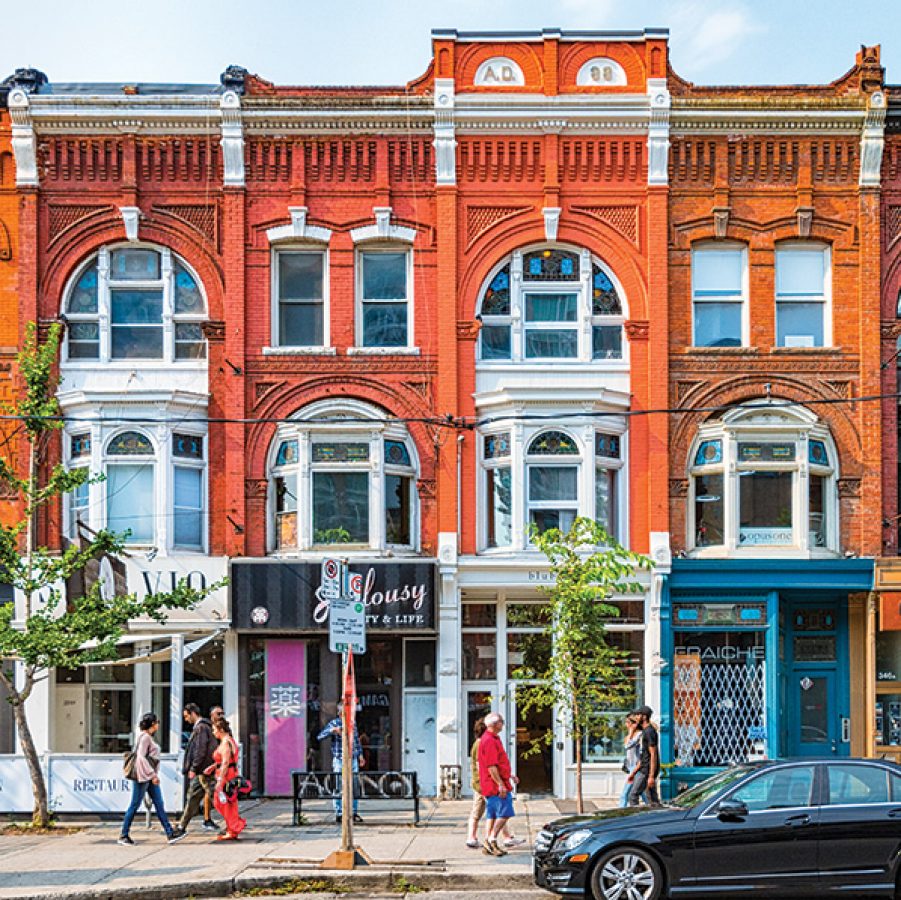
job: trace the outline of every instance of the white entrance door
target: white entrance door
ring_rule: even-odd
[[[437,792],[436,721],[437,702],[435,692],[405,692],[403,718],[404,724],[403,771],[417,771],[420,794],[424,796],[435,796]]]

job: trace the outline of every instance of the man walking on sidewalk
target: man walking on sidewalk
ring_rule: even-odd
[[[333,772],[341,776],[343,769],[343,732],[342,719],[343,701],[339,701],[337,708],[337,716],[328,723],[319,734],[317,740],[331,739]],[[357,729],[354,724],[352,739],[352,770],[355,774],[364,763],[364,757]],[[338,783],[338,793],[334,802],[335,814],[335,821],[340,823],[342,815],[342,781],[339,776]],[[358,813],[358,802],[357,791],[353,791],[353,821],[359,824],[363,822]]]
[[[203,828],[209,831],[218,831],[218,826],[208,817],[214,786],[214,777],[202,773],[214,764],[213,755],[217,742],[213,735],[210,721],[201,716],[200,708],[194,703],[189,703],[184,708],[183,719],[192,726],[192,732],[186,748],[183,763],[183,772],[189,782],[184,812],[175,833],[182,835],[186,832],[189,823],[204,805],[205,818]]]
[[[512,776],[510,761],[499,736],[505,722],[499,714],[491,713],[484,720],[486,729],[480,740],[478,753],[479,776],[481,791],[486,801],[486,837],[482,847],[484,854],[498,857],[507,855],[507,851],[500,845],[500,835],[507,821],[515,815],[511,793],[513,784],[518,782],[518,778]]]
[[[641,732],[639,761],[637,767],[632,774],[632,788],[629,795],[629,805],[638,806],[642,795],[646,793],[650,806],[660,806],[660,800],[657,788],[657,781],[660,769],[659,740],[656,728],[651,722],[653,711],[649,706],[641,706],[633,714],[640,717]]]

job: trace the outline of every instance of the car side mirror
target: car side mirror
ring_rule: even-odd
[[[718,818],[722,820],[727,820],[744,818],[748,816],[749,812],[747,805],[743,801],[732,799],[721,800],[716,809]]]

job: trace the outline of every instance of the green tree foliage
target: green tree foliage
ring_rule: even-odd
[[[514,676],[525,681],[516,688],[517,709],[521,715],[532,709],[554,709],[575,749],[577,810],[584,810],[582,783],[583,739],[597,724],[602,711],[634,702],[631,684],[623,671],[624,651],[606,643],[606,623],[619,614],[614,597],[645,591],[636,573],[651,568],[651,559],[623,548],[594,520],[578,517],[566,534],[555,528],[540,533],[533,528],[532,541],[549,561],[554,584],[542,587],[548,598],[542,636],[545,652],[529,654]],[[551,743],[554,735],[550,732],[536,740],[536,752],[541,742]]]
[[[19,740],[30,771],[34,798],[33,824],[46,828],[50,819],[45,781],[28,722],[26,704],[35,686],[57,667],[76,667],[86,663],[115,659],[117,642],[132,620],[147,617],[165,623],[168,609],[190,609],[219,584],[203,590],[192,589],[182,580],[172,592],[152,594],[141,599],[131,594],[116,595],[114,586],[97,580],[75,597],[63,587],[101,557],[123,553],[125,536],[102,531],[58,551],[34,545],[34,524],[38,514],[87,481],[96,480],[84,467],[67,471],[63,465],[44,466],[52,436],[64,426],[56,395],[56,362],[60,339],[60,325],[53,325],[46,341],[40,344],[32,324],[17,362],[22,384],[19,399],[10,411],[19,426],[15,436],[26,458],[17,464],[10,441],[6,441],[0,460],[0,479],[17,495],[22,511],[21,520],[0,528],[0,570],[3,580],[15,588],[20,601],[0,606],[0,677],[13,710]]]

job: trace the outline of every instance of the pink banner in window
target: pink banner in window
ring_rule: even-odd
[[[297,640],[271,640],[267,642],[266,661],[266,735],[265,792],[269,795],[291,795],[291,770],[306,768],[306,717],[307,703],[305,642]]]

